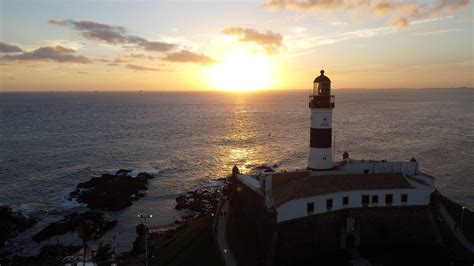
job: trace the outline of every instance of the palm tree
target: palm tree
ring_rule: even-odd
[[[87,246],[87,242],[93,239],[94,239],[95,235],[97,231],[95,227],[92,223],[86,222],[85,223],[84,221],[79,223],[78,227],[76,229],[78,235],[82,241],[83,245],[83,266],[85,265],[86,252]]]

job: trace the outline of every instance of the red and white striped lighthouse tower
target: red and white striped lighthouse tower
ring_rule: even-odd
[[[332,111],[335,105],[334,102],[334,97],[331,93],[331,82],[329,78],[324,75],[324,70],[320,70],[321,75],[315,78],[312,93],[309,97],[310,98],[309,107],[311,110],[311,122],[310,145],[310,151],[308,165],[308,169],[315,170],[328,170],[332,168]]]

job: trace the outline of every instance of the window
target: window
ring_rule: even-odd
[[[408,195],[406,194],[402,194],[401,197],[401,203],[407,203],[408,197]]]
[[[343,205],[348,205],[349,203],[349,198],[350,197],[346,196],[344,197],[343,198]]]
[[[310,215],[314,213],[314,202],[310,202],[312,203],[307,203],[307,209],[308,215]]]
[[[378,204],[378,195],[372,195],[372,204]]]
[[[393,194],[386,194],[385,197],[385,203],[387,206],[391,206],[393,202]]]
[[[370,196],[368,195],[362,195],[362,205],[365,207],[369,205]]]
[[[364,169],[364,174],[368,174],[369,173],[369,169]]]
[[[332,209],[333,205],[333,200],[331,199],[327,199],[326,202],[326,207],[328,211]]]

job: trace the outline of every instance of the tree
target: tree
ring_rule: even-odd
[[[105,245],[100,244],[98,248],[95,256],[95,260],[98,265],[100,265],[105,262],[109,259],[112,253],[112,250],[110,245],[109,244],[105,244]]]
[[[84,222],[79,223],[78,227],[76,229],[78,235],[82,241],[83,245],[83,266],[85,265],[86,252],[87,246],[87,242],[94,239],[97,231],[97,228],[92,223],[83,221]]]

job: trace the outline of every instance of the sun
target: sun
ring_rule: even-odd
[[[272,78],[272,68],[268,58],[264,55],[243,53],[234,53],[226,56],[221,62],[210,69],[210,79],[212,86],[216,89],[230,91],[253,91],[257,90],[268,89],[271,84]]]

